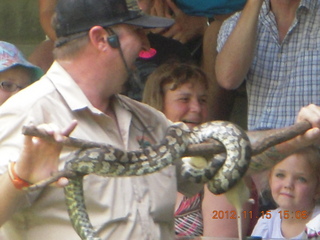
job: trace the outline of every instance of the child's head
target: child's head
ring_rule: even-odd
[[[161,111],[172,121],[184,121],[190,128],[207,120],[208,112],[207,100],[208,94],[209,82],[205,73],[197,66],[192,64],[177,62],[168,62],[160,66],[149,76],[145,86],[143,97],[143,101],[153,107]]]
[[[320,195],[320,153],[318,148],[314,147],[308,147],[303,149],[302,149],[289,156],[274,166],[271,170],[269,178],[269,183],[273,199],[280,208],[287,210],[292,210],[308,211],[312,210]]]
[[[12,44],[0,40],[0,105],[5,101],[11,96],[23,88],[27,86],[33,82],[37,80],[43,75],[43,71],[39,67],[35,66],[30,63],[25,59],[20,51]]]

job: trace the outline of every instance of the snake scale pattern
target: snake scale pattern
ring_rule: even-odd
[[[91,174],[95,174],[108,177],[131,176],[137,176],[156,172],[180,159],[189,144],[195,144],[204,142],[211,139],[214,139],[222,143],[226,150],[226,153],[217,155],[208,162],[207,166],[202,169],[195,168],[193,163],[184,163],[182,169],[182,175],[192,181],[199,183],[208,183],[209,190],[215,194],[219,194],[227,191],[235,185],[244,175],[249,165],[251,156],[251,149],[250,142],[245,132],[239,127],[229,122],[221,121],[206,122],[190,131],[186,131],[180,128],[178,125],[174,125],[169,128],[165,137],[160,144],[154,146],[150,146],[137,151],[125,152],[108,145],[101,148],[88,148],[80,149],[71,154],[66,163],[65,169],[76,173],[74,177],[69,177],[69,184],[64,188],[69,215],[74,228],[82,240],[100,240],[90,222],[89,216],[86,210],[82,183],[84,175]]]

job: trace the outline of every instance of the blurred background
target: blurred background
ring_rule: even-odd
[[[45,39],[45,35],[42,29],[39,20],[38,0],[0,0],[0,40],[9,42],[14,44],[28,57],[39,43]]]

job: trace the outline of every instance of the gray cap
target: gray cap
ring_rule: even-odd
[[[64,37],[89,30],[92,26],[99,26],[106,27],[122,23],[148,28],[159,28],[168,27],[175,23],[173,19],[152,16],[144,14],[139,10],[129,10],[126,0],[59,0],[56,7],[56,24],[55,28],[57,37]]]

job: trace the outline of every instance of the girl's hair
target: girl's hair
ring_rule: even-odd
[[[304,158],[308,163],[313,172],[313,173],[316,177],[319,185],[320,183],[320,150],[319,148],[312,145],[301,149],[293,153],[293,154],[298,155],[302,155]],[[270,170],[272,171],[275,167],[276,165]]]
[[[176,61],[170,61],[163,64],[158,67],[150,74],[148,78],[144,89],[142,102],[143,102],[155,108],[160,111],[164,110],[163,109],[163,100],[165,92],[164,87],[166,84],[171,83],[170,90],[174,90],[186,83],[198,83],[202,84],[207,90],[209,87],[209,81],[206,75],[201,68],[193,64],[189,63],[183,63]]]

